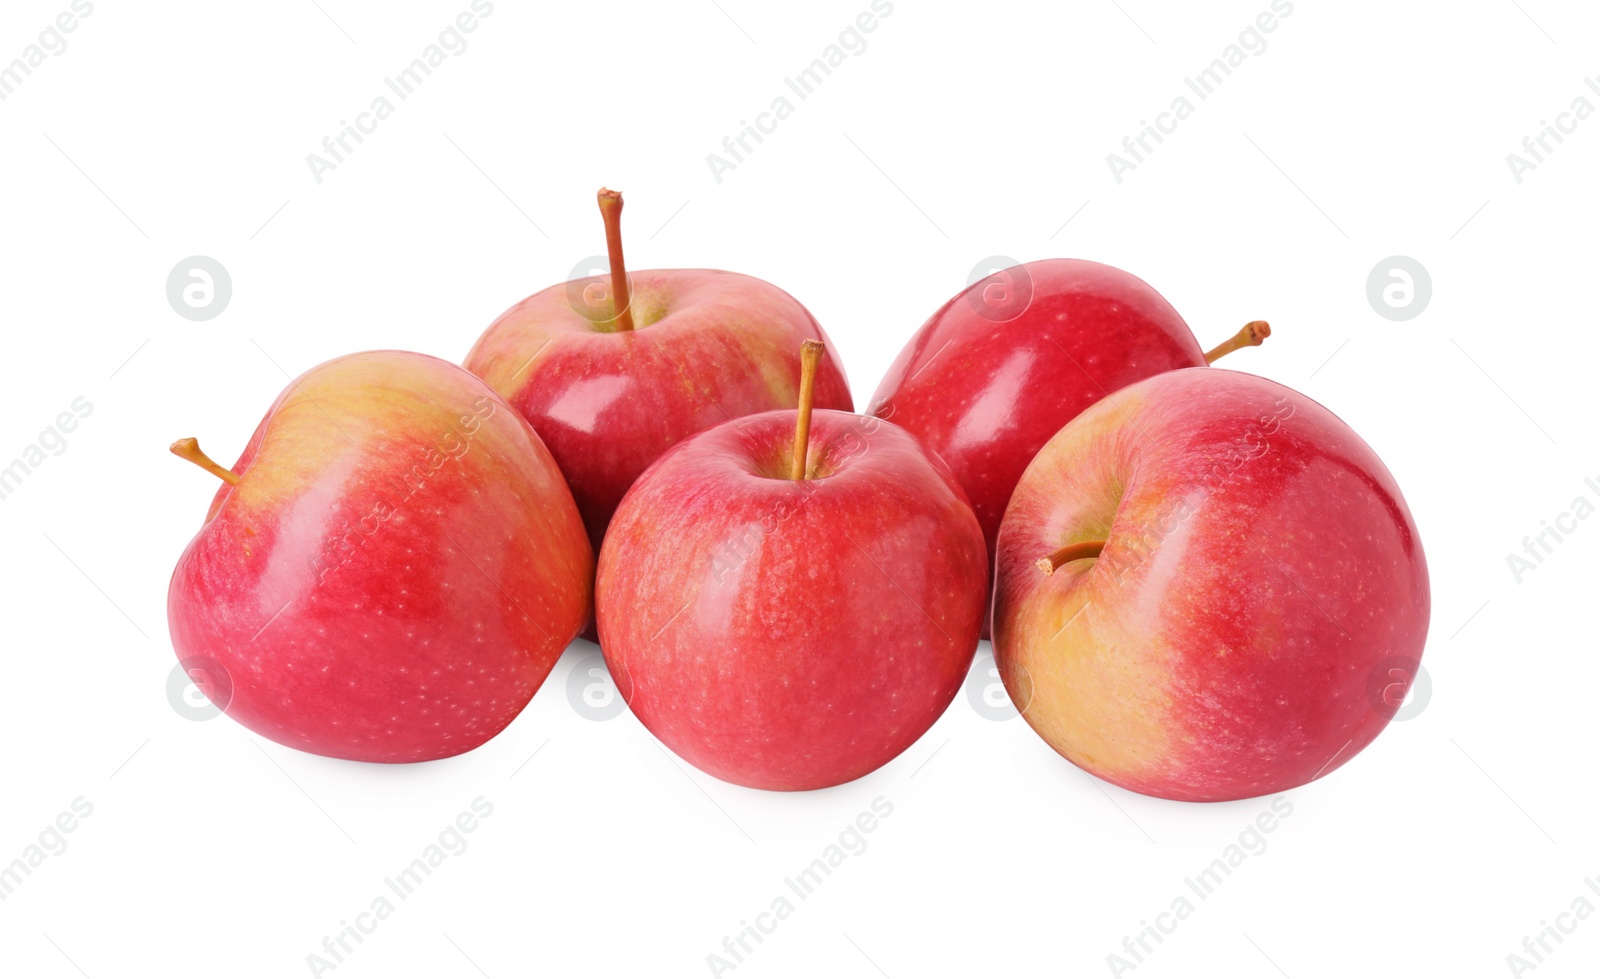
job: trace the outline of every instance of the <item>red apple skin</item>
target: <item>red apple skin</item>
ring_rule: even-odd
[[[796,415],[792,409],[756,415],[703,432],[666,455],[634,485],[614,518],[598,562],[597,603],[601,650],[631,710],[657,738],[696,767],[727,782],[770,790],[813,790],[854,780],[889,762],[921,736],[946,709],[964,680],[978,642],[987,563],[980,529],[964,496],[944,465],[899,427],[873,418],[831,411],[813,414],[809,458],[813,479],[787,479]]]
[[[273,404],[232,469],[241,479],[218,490],[202,528],[180,557],[169,589],[168,621],[176,655],[232,696],[220,707],[248,729],[282,744],[317,754],[370,762],[418,762],[462,753],[494,737],[522,710],[587,617],[593,560],[580,517],[555,462],[527,422],[475,377],[453,364],[418,354],[382,350],[335,359],[300,376]]]
[[[951,299],[917,331],[884,377],[872,401],[872,412],[907,429],[948,464],[971,502],[984,532],[992,566],[998,527],[1017,481],[1042,446],[1078,413],[1125,386],[1162,372],[1207,364],[1204,354],[1184,320],[1155,289],[1131,274],[1103,264],[1075,259],[1036,261],[987,277]]]
[[[551,286],[513,306],[486,330],[463,362],[531,422],[565,473],[597,554],[616,505],[640,474],[668,449],[695,433],[741,416],[796,405],[802,340],[813,339],[829,344],[816,376],[815,406],[850,411],[854,405],[836,351],[807,309],[778,287],[753,277],[717,269],[638,270],[630,275],[634,331],[616,332],[607,281],[598,277]],[[581,298],[598,287],[607,298],[591,306]]]
[[[1140,382],[1080,415],[1045,446],[1020,480],[1000,530],[994,613],[994,650],[1002,677],[1028,721],[1056,750],[1086,770],[1133,791],[1175,800],[1222,801],[1283,792],[1334,771],[1374,739],[1393,715],[1373,693],[1373,680],[1389,683],[1388,665],[1403,663],[1408,683],[1421,659],[1430,613],[1429,575],[1416,527],[1394,478],[1366,443],[1327,409],[1297,392],[1259,377],[1211,368],[1170,372]],[[1068,543],[1105,540],[1098,559],[1069,562],[1047,577],[1034,562]]]

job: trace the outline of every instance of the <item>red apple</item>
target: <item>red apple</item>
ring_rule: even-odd
[[[1082,260],[1052,258],[996,272],[949,300],[911,339],[880,384],[872,403],[874,413],[909,430],[948,464],[968,496],[982,526],[992,563],[1000,520],[1019,478],[1036,453],[1060,428],[1085,409],[1127,385],[1165,371],[1203,365],[1242,345],[1259,343],[1270,331],[1264,322],[1250,323],[1237,337],[1205,354],[1176,310],[1145,281],[1113,267]]]
[[[444,361],[418,354],[388,351],[352,355],[325,363],[293,381],[272,405],[231,471],[206,458],[192,438],[175,443],[172,450],[224,479],[202,527],[179,560],[169,590],[168,619],[179,660],[234,719],[273,741],[309,752],[361,761],[414,762],[455,755],[478,746],[503,729],[524,707],[588,616],[593,559],[577,510],[554,460],[530,425],[476,377]]]
[[[690,435],[736,417],[795,405],[799,345],[808,338],[828,342],[816,320],[797,300],[769,282],[732,272],[701,269],[663,269],[628,273],[623,262],[620,233],[621,195],[604,189],[599,198],[608,238],[610,281],[596,276],[552,286],[514,305],[486,330],[464,363],[530,420],[563,469],[597,553],[612,514],[628,488],[662,453]],[[830,349],[817,374],[817,406],[851,411],[852,400],[836,355]]]
[[[800,410],[766,412],[719,426],[679,444],[639,479],[616,512],[598,562],[596,603],[602,652],[634,714],[669,748],[703,771],[739,785],[776,790],[818,789],[859,778],[899,755],[935,722],[961,687],[977,645],[987,564],[981,532],[964,495],[944,465],[897,425],[835,410],[811,413],[804,392]]]
[[[1261,378],[1229,371],[1196,369],[1165,373],[1136,384],[1079,415],[1044,447],[1018,483],[1000,529],[994,609],[994,654],[1009,692],[1035,730],[1058,752],[1090,772],[1133,791],[1178,800],[1231,800],[1285,791],[1335,770],[1373,740],[1393,715],[1394,676],[1415,677],[1429,622],[1429,581],[1417,529],[1393,477],[1367,444],[1327,409],[1297,392]]]

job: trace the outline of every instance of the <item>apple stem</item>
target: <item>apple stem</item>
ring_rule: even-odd
[[[807,338],[801,345],[801,375],[797,418],[790,476],[792,480],[803,481],[806,477],[810,426],[814,395],[815,374],[825,344],[817,340]]]
[[[1211,364],[1230,353],[1247,346],[1259,346],[1271,333],[1270,325],[1266,321],[1256,320],[1246,324],[1235,335],[1205,354],[1206,363]]]
[[[1063,565],[1073,561],[1099,557],[1105,545],[1105,541],[1084,541],[1063,546],[1047,557],[1039,560],[1035,563],[1047,577],[1052,575]]]
[[[201,449],[196,438],[190,437],[179,439],[171,444],[170,450],[173,454],[202,468],[233,486],[237,486],[241,478],[232,471],[221,466],[204,453]]]
[[[606,240],[612,283],[614,309],[619,310],[616,317],[617,329],[623,333],[635,329],[631,312],[629,287],[624,260],[620,225],[623,200],[621,192],[601,188],[598,193],[598,204],[604,220]]]

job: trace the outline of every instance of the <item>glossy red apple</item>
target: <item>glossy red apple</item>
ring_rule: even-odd
[[[1044,447],[1018,483],[1000,529],[994,609],[994,652],[1006,687],[1032,727],[1058,752],[1090,772],[1133,791],[1178,800],[1231,800],[1285,791],[1333,771],[1370,743],[1393,715],[1395,677],[1415,677],[1429,623],[1429,581],[1417,528],[1392,476],[1368,445],[1327,409],[1297,392],[1258,377],[1224,370],[1191,369],[1165,373],[1136,384],[1081,414]]]
[[[231,471],[206,458],[192,438],[175,443],[172,450],[223,478],[203,526],[180,558],[170,584],[167,617],[176,654],[207,694],[234,719],[273,741],[316,754],[374,762],[413,762],[446,757],[475,748],[503,729],[523,708],[586,619],[594,561],[580,517],[554,460],[526,421],[475,377],[457,366],[420,354],[386,351],[352,355],[325,363],[293,381],[272,405]]]
[[[880,384],[872,403],[872,412],[909,430],[949,465],[975,509],[993,561],[996,533],[1017,480],[1038,451],[1061,427],[1091,405],[1131,383],[1165,371],[1205,364],[1240,346],[1259,343],[1270,331],[1265,322],[1252,322],[1233,339],[1205,354],[1176,310],[1145,281],[1113,267],[1076,259],[1051,259],[997,271],[951,299],[912,337]]]
[[[610,280],[593,277],[552,286],[516,304],[486,330],[464,363],[532,422],[565,473],[597,553],[616,505],[637,477],[666,450],[692,434],[734,418],[796,404],[799,344],[808,338],[828,342],[816,320],[799,302],[769,282],[732,272],[701,269],[661,269],[628,273],[623,260],[620,232],[621,195],[602,189],[600,203],[608,240]],[[816,397],[819,408],[853,409],[846,378],[831,347],[818,370]]]
[[[668,747],[704,772],[740,785],[777,790],[813,789],[851,781],[887,763],[920,737],[949,705],[965,678],[978,641],[987,562],[978,522],[947,468],[903,430],[879,419],[832,411],[811,412],[803,396],[802,409],[764,413],[729,422],[689,439],[667,454],[635,484],[616,513],[599,558],[596,599],[602,652],[632,712]]]

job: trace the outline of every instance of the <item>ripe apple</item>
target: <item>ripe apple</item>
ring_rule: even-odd
[[[209,460],[191,438],[174,444],[173,451],[223,478],[201,529],[178,560],[167,598],[169,625],[176,654],[207,693],[232,690],[218,706],[246,727],[279,743],[317,754],[362,761],[416,762],[459,754],[488,741],[522,710],[587,617],[594,560],[580,518],[556,463],[529,424],[472,374],[444,361],[414,353],[386,351],[356,354],[324,363],[292,382],[271,406],[232,470]]]
[[[1333,771],[1373,740],[1393,715],[1393,677],[1415,677],[1429,622],[1429,582],[1418,530],[1392,476],[1368,445],[1325,407],[1273,381],[1225,370],[1185,369],[1148,378],[1082,413],[1044,447],[1020,480],[1000,527],[994,609],[994,651],[1003,681],[1029,723],[1057,751],[1087,771],[1134,791],[1177,800],[1229,800],[1282,792]]]
[[[602,188],[598,196],[607,238],[611,279],[592,277],[552,286],[525,299],[500,316],[477,341],[464,363],[532,423],[565,473],[597,553],[617,503],[640,474],[665,451],[692,434],[737,417],[795,405],[799,344],[808,338],[828,342],[818,323],[800,302],[769,282],[737,273],[702,269],[662,269],[628,273],[623,260],[620,224],[622,195]],[[816,395],[818,407],[853,410],[844,371],[830,348],[818,372]]]
[[[742,786],[778,790],[814,789],[851,781],[887,763],[920,737],[949,705],[967,674],[978,640],[987,563],[978,521],[946,466],[899,427],[872,417],[810,408],[810,373],[823,346],[807,341],[800,409],[756,414],[697,434],[662,457],[631,489],[616,513],[599,557],[596,596],[601,650],[631,710],[656,737],[700,770]]]
[[[911,338],[880,384],[872,403],[874,413],[907,429],[948,464],[970,499],[985,535],[992,566],[1000,520],[1020,476],[1035,454],[1062,426],[1091,405],[1131,383],[1165,371],[1206,364],[1241,346],[1258,344],[1271,332],[1266,322],[1252,322],[1230,340],[1205,354],[1176,310],[1154,289],[1134,275],[1100,263],[1053,258],[996,272],[951,299]]]

